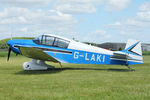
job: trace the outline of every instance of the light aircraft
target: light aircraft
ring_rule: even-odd
[[[23,69],[26,70],[46,70],[49,68],[53,68],[55,67],[46,64],[45,61],[57,62],[58,63],[61,65],[61,63],[65,63],[82,64],[96,64],[115,65],[123,65],[127,66],[130,70],[134,70],[129,67],[129,65],[140,64],[144,63],[143,62],[142,52],[141,47],[141,42],[134,40],[128,40],[125,50],[119,51],[112,51],[97,47],[78,42],[70,39],[65,38],[60,36],[49,34],[44,34],[32,40],[22,39],[16,39],[10,40],[6,43],[9,45],[8,58],[7,60],[9,60],[10,55],[11,51],[15,52],[16,54],[20,54],[27,57],[31,58],[31,61],[23,63]]]

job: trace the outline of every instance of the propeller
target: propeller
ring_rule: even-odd
[[[9,61],[9,59],[11,52],[11,48],[9,46],[8,52],[8,56],[7,61]]]

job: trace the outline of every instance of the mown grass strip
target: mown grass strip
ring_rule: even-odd
[[[125,66],[107,65],[93,65],[71,64],[63,64],[63,68],[61,71],[59,64],[55,64],[50,62],[47,63],[56,67],[57,68],[53,70],[43,71],[23,71],[22,66],[23,62],[31,60],[30,59],[22,56],[18,57],[11,57],[9,62],[6,61],[7,57],[0,57],[0,100],[149,100],[150,96],[150,60],[149,62],[150,56],[144,56],[144,64],[131,66],[137,71],[133,72],[129,71]]]

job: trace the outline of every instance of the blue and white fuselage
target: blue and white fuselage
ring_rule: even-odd
[[[11,50],[15,52],[16,53],[21,54],[30,58],[43,61],[50,61],[64,63],[84,64],[98,64],[117,65],[126,65],[141,64],[143,63],[143,59],[141,49],[141,43],[136,41],[128,41],[128,43],[125,50],[121,51],[112,51],[97,47],[74,41],[66,38],[54,35],[46,34],[47,35],[43,35],[33,40],[18,40],[20,39],[12,40],[11,40],[6,43],[10,46]]]

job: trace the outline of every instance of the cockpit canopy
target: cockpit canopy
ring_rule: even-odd
[[[62,48],[67,48],[69,44],[70,41],[56,37],[47,35],[42,35],[38,37],[34,39],[33,38],[34,43],[42,45],[50,46]]]

